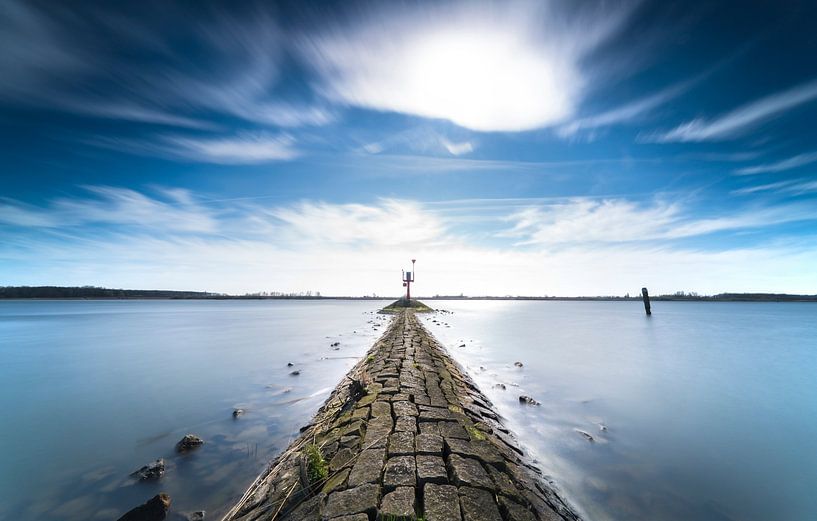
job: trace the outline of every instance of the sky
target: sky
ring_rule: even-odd
[[[574,1],[356,2],[143,2],[4,0],[0,5],[0,285],[89,285],[122,288],[198,290],[228,293],[317,291],[324,295],[399,295],[402,270],[417,258],[415,295],[616,295],[684,291],[817,293],[817,5],[812,1],[762,2]]]

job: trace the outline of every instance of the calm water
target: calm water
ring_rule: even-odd
[[[817,498],[817,304],[654,303],[654,316],[647,320],[639,303],[571,302],[434,302],[434,306],[455,312],[425,319],[432,330],[474,377],[545,470],[589,519],[726,520],[815,519]],[[197,301],[0,302],[0,520],[112,519],[161,490],[171,493],[175,512],[206,509],[210,519],[244,488],[312,415],[334,386],[382,331],[383,319],[372,314],[383,302]],[[169,467],[160,484],[135,483],[127,474],[157,457],[164,457]],[[175,456],[172,445],[187,432],[196,432],[208,442],[186,457]],[[523,407],[516,398],[525,393],[543,402],[540,407]],[[236,421],[230,416],[234,406],[248,411]],[[594,436],[591,443],[578,430]]]
[[[111,520],[162,490],[171,495],[175,512],[207,509],[210,520],[234,497],[239,496],[271,457],[282,449],[325,399],[333,387],[379,335],[370,322],[384,323],[372,314],[383,302],[205,301],[0,301],[0,520]],[[165,457],[168,469],[159,484],[136,483],[128,474],[158,457]],[[189,431],[207,440],[202,448],[182,458],[174,454],[174,444]],[[247,412],[235,421],[232,412],[238,406]],[[301,371],[300,377],[288,375],[294,368]],[[329,344],[340,341],[337,351]]]
[[[434,304],[455,313],[432,317],[451,326],[437,325],[426,319],[432,331],[467,368],[530,450],[568,496],[592,520],[817,520],[817,305],[804,303],[715,303],[653,302],[653,317],[645,317],[640,302],[444,302]],[[518,395],[529,394],[543,403],[540,407],[521,406]],[[590,443],[578,430],[591,434],[596,441]],[[507,385],[504,391],[493,386],[499,382]]]

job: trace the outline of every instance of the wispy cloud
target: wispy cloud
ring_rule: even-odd
[[[557,127],[556,131],[559,136],[565,138],[572,137],[582,131],[593,131],[597,129],[614,125],[631,122],[643,117],[658,107],[681,95],[699,80],[695,79],[671,86],[659,92],[598,114],[577,119]]]
[[[734,172],[739,175],[749,175],[773,172],[778,172],[798,168],[812,163],[817,162],[817,152],[812,152],[799,155],[779,161],[738,169]]]
[[[712,217],[693,216],[679,204],[659,201],[645,205],[622,199],[608,199],[604,200],[576,198],[567,202],[527,208],[510,215],[507,220],[513,223],[512,228],[501,232],[501,236],[517,238],[520,244],[527,245],[535,244],[552,246],[570,244],[635,242],[657,240],[669,240],[706,235],[717,232],[759,228],[783,223],[807,220],[817,220],[817,208],[807,205],[788,205],[784,207],[755,208]]]
[[[787,90],[767,96],[740,107],[714,119],[708,119],[698,118],[682,124],[667,132],[643,136],[644,141],[667,142],[681,142],[720,141],[733,139],[745,134],[762,123],[779,115],[817,98],[817,81],[813,80]]]
[[[380,154],[386,152],[393,154],[407,153],[407,152],[433,156],[459,156],[469,154],[475,150],[477,144],[472,140],[466,140],[460,141],[454,140],[427,125],[423,125],[404,130],[380,140],[366,143],[360,147],[361,151],[371,154]]]
[[[559,123],[572,115],[585,87],[586,79],[580,62],[622,25],[630,10],[624,5],[603,4],[595,9],[540,2],[519,1],[515,2],[461,2],[380,7],[364,13],[351,24],[340,24],[304,35],[298,42],[301,53],[322,78],[321,90],[330,99],[354,106],[448,120],[462,127],[480,131],[522,131]]]
[[[9,199],[0,200],[0,224],[29,228],[65,229],[90,225],[122,227],[135,227],[152,230],[157,233],[213,233],[217,227],[217,214],[196,202],[188,191],[179,189],[159,189],[154,197],[132,189],[103,186],[89,186],[84,188],[88,195],[70,198],[66,197],[55,199],[48,207],[37,207]]]
[[[817,193],[817,181],[800,179],[796,180],[789,180],[752,186],[734,190],[730,193],[734,195],[748,195],[760,192],[773,192],[791,195],[801,195],[813,193]]]
[[[290,160],[299,156],[299,152],[295,147],[294,139],[287,135],[244,134],[235,137],[219,138],[197,138],[174,136],[165,137],[164,141],[170,146],[169,150],[176,155],[193,161],[229,164],[247,164],[286,160]]]
[[[6,284],[100,284],[117,287],[162,287],[234,292],[265,290],[293,291],[311,289],[333,294],[399,294],[399,269],[410,257],[419,257],[424,274],[417,287],[421,293],[518,294],[621,294],[635,291],[646,282],[657,291],[692,290],[707,292],[743,290],[804,292],[817,287],[817,276],[813,269],[817,251],[811,245],[789,242],[749,247],[694,250],[674,244],[671,239],[722,230],[768,226],[786,219],[816,217],[805,205],[726,212],[709,219],[695,219],[681,202],[640,204],[624,200],[476,200],[441,202],[429,205],[415,201],[384,199],[364,204],[340,204],[314,201],[270,206],[248,201],[206,201],[193,193],[177,189],[154,189],[149,193],[110,187],[88,187],[87,195],[57,199],[42,208],[4,199],[0,205],[0,218],[7,223],[0,249]],[[499,211],[527,204],[538,211],[511,212],[510,223],[516,223],[504,244],[477,241],[456,227],[463,212],[479,217],[487,206]],[[43,227],[49,234],[17,233],[13,227]],[[527,243],[523,246],[507,243],[513,239]],[[455,209],[454,221],[445,208]],[[607,227],[611,219],[617,228]]]
[[[228,116],[256,124],[280,127],[294,127],[324,125],[335,120],[334,111],[306,96],[289,97],[274,93],[281,81],[281,61],[286,47],[285,32],[267,10],[257,9],[242,17],[217,10],[174,15],[194,18],[188,24],[176,24],[171,31],[159,31],[149,13],[154,6],[147,5],[141,17],[116,16],[106,11],[86,13],[81,5],[76,13],[63,6],[52,6],[47,10],[29,2],[10,0],[4,4],[4,16],[0,16],[0,44],[5,49],[0,64],[0,100],[6,98],[18,103],[34,104],[94,117],[190,128],[216,128],[220,126],[219,117]],[[99,46],[105,46],[108,52],[99,52]]]
[[[442,239],[446,229],[442,221],[434,214],[415,202],[385,199],[376,205],[348,204],[337,204],[306,202],[293,206],[268,210],[267,214],[286,224],[286,237],[292,241],[305,241],[314,243],[400,245],[432,244]]]

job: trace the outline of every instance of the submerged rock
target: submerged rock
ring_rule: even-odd
[[[182,453],[189,451],[200,446],[204,443],[204,440],[197,436],[193,434],[186,434],[176,445],[176,451]]]
[[[204,521],[205,517],[206,511],[198,511],[188,514],[186,517],[188,521]]]
[[[165,519],[171,503],[170,495],[164,493],[160,493],[149,500],[145,503],[129,511],[116,521],[161,521]]]
[[[584,437],[590,442],[594,442],[595,440],[593,436],[589,433],[583,430],[579,429],[575,429],[575,431]]]
[[[142,467],[138,470],[131,474],[139,480],[144,481],[157,480],[163,476],[165,469],[165,461],[161,458]]]
[[[287,367],[292,367],[295,365],[292,362],[288,362],[287,365]]]
[[[234,410],[232,414],[233,418],[237,418],[238,417],[244,413],[244,411],[245,410],[238,408]]]
[[[290,373],[291,376],[296,376],[300,375],[300,371],[299,370],[295,370]]]
[[[519,398],[519,402],[523,404],[535,406],[537,406],[541,405],[541,403],[531,397],[525,395],[521,395]]]
[[[518,361],[517,360],[514,364],[514,366],[519,367],[519,368],[523,367],[523,363],[522,363]]]

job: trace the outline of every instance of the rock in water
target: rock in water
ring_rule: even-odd
[[[122,516],[116,521],[160,521],[165,520],[171,501],[170,496],[164,493],[160,493],[149,500],[144,504],[134,508]]]
[[[300,375],[300,371],[296,370],[290,373],[291,376],[296,376]]]
[[[206,512],[204,511],[197,511],[187,515],[187,520],[190,521],[204,521]]]
[[[525,395],[521,395],[519,398],[519,402],[523,404],[536,406],[541,405],[540,402],[537,401],[531,397]]]
[[[236,418],[244,413],[244,410],[239,408],[238,408],[234,410],[232,414],[233,418]]]
[[[522,363],[518,361],[514,363],[515,366],[520,368],[523,367],[523,363]]]
[[[186,434],[176,445],[176,451],[182,453],[186,452],[203,444],[205,442],[201,438],[193,434]]]
[[[153,462],[148,464],[131,474],[133,476],[137,478],[141,481],[155,480],[160,478],[163,476],[165,469],[165,464],[164,460],[160,458]]]

